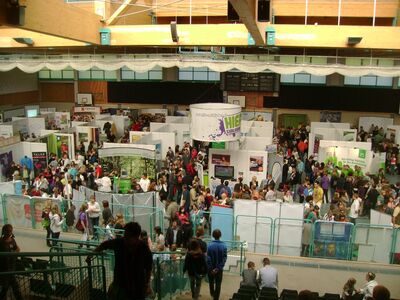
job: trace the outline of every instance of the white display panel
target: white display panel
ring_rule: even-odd
[[[303,222],[304,206],[301,204],[292,204],[282,203],[281,206],[281,211],[280,213],[281,219],[276,221],[276,225],[275,229],[277,234],[275,235],[276,239],[274,243],[276,246],[274,250],[274,254],[296,256],[300,256],[301,252],[301,243],[303,227]]]
[[[249,251],[255,251],[256,231],[255,232],[256,225],[256,218],[255,218],[257,211],[256,201],[242,200],[235,200],[234,210],[236,234],[235,239],[247,242]]]

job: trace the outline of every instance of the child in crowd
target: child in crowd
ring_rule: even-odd
[[[346,300],[351,299],[354,293],[355,293],[355,289],[356,279],[352,278],[349,278],[347,282],[345,284],[343,288],[342,295],[342,299]]]

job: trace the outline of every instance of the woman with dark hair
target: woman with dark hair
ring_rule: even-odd
[[[181,225],[183,232],[182,240],[183,248],[187,248],[188,243],[193,234],[192,230],[192,226],[189,219],[189,215],[184,206],[181,206],[179,209],[178,213],[177,211],[177,217]]]
[[[156,226],[154,229],[156,236],[156,242],[155,249],[159,249],[159,247],[164,246],[165,246],[165,238],[162,232],[162,230],[160,226]]]
[[[0,242],[0,252],[20,252],[20,249],[17,244],[14,237],[13,232],[13,228],[11,224],[5,224],[2,228]],[[0,291],[0,299],[6,299],[9,288],[11,286],[14,296],[16,300],[22,299],[18,283],[14,275],[2,275],[0,278],[0,284],[2,287]],[[14,271],[15,267],[15,257],[11,256],[0,256],[0,270],[3,272],[7,272]]]
[[[202,252],[199,241],[193,238],[188,245],[188,251],[186,255],[183,268],[183,272],[187,271],[190,279],[191,290],[192,294],[192,299],[198,299],[200,291],[202,279],[207,272],[207,266],[204,253]]]

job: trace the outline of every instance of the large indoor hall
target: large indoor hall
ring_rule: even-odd
[[[400,299],[400,1],[393,0],[0,0],[0,300],[79,299],[112,300],[381,300]]]

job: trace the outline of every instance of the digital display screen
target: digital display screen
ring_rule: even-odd
[[[233,166],[229,166],[215,165],[214,176],[217,178],[229,179],[234,178],[234,168]]]
[[[39,114],[38,113],[37,109],[29,109],[26,111],[27,117],[35,117]]]

